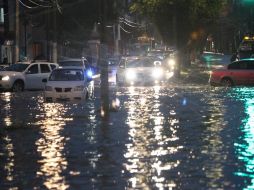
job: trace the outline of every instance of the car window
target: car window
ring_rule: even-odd
[[[155,66],[154,61],[150,59],[144,59],[143,62],[143,67],[151,67]]]
[[[53,70],[49,78],[49,81],[80,81],[84,80],[84,75],[82,70],[78,69],[56,69],[58,70]]]
[[[56,66],[55,64],[50,64],[51,70],[53,70],[57,67]]]
[[[29,69],[28,67],[28,70],[27,70],[29,74],[37,74],[38,72],[38,64],[34,64],[36,65],[32,65]]]
[[[250,70],[254,70],[254,62],[252,61],[248,61],[247,64],[247,69]]]
[[[241,61],[239,62],[235,62],[231,64],[229,64],[228,69],[233,70],[240,70],[238,69],[242,70],[247,69],[247,63],[245,61]]]
[[[60,61],[59,64],[61,66],[84,66],[83,62],[82,61],[82,60],[78,61]]]
[[[136,60],[132,61],[127,64],[127,68],[129,68],[142,67],[143,65],[143,60],[137,59],[139,60]]]
[[[8,67],[4,69],[7,71],[12,71],[21,72],[25,71],[25,69],[30,65],[28,64],[13,64]]]
[[[41,72],[42,73],[47,73],[51,72],[49,67],[48,64],[40,64]]]

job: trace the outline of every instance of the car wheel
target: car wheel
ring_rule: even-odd
[[[225,87],[232,87],[233,85],[233,81],[232,80],[228,78],[225,78],[221,80],[221,85]]]
[[[22,92],[24,89],[24,83],[21,81],[18,81],[14,82],[14,83],[12,87],[12,91],[15,92]]]

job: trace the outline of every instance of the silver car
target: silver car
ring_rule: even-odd
[[[124,84],[127,85],[134,85],[139,84],[143,85],[148,84],[159,84],[164,83],[170,78],[173,76],[173,73],[165,67],[163,65],[161,60],[150,57],[140,57],[136,59],[129,62],[124,62],[121,64],[120,62],[117,72],[117,83],[120,85]]]

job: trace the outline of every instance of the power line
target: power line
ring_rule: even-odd
[[[120,20],[119,22],[123,23],[129,26],[135,28],[139,26],[134,26],[130,24],[126,23],[128,22],[122,21]]]
[[[128,33],[132,33],[132,32],[125,30],[120,24],[120,28],[125,32]]]
[[[27,0],[30,2],[40,7],[46,7],[44,8],[53,7],[48,5],[43,5],[36,2],[32,0]],[[45,1],[41,1],[39,2],[43,2]]]
[[[129,24],[133,24],[138,26],[142,26],[140,24],[133,22],[125,18],[121,17],[118,19],[123,20],[129,23]]]
[[[23,2],[21,1],[23,0],[19,0],[20,4],[25,7],[29,9],[36,8],[38,8],[38,6],[32,7],[27,5]]]

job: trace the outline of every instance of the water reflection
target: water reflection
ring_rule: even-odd
[[[4,152],[7,156],[6,164],[4,168],[4,172],[6,173],[6,181],[11,182],[14,180],[14,165],[15,167],[14,157],[15,153],[14,155],[13,145],[14,146],[10,137],[8,136],[7,136],[3,139],[3,143],[5,144],[4,148]],[[2,157],[1,153],[0,156],[1,157]]]
[[[3,118],[4,124],[4,126],[10,126],[12,125],[11,112],[11,94],[10,92],[6,92],[2,94],[1,98],[3,102],[3,106],[1,106],[1,111],[4,113],[5,117]]]
[[[43,116],[37,116],[43,118],[37,124],[42,126],[40,131],[41,137],[36,141],[37,151],[41,155],[41,159],[37,161],[40,165],[40,169],[37,173],[37,177],[39,177],[45,180],[43,183],[48,189],[59,189],[63,190],[68,188],[69,186],[66,181],[65,177],[61,174],[65,171],[67,167],[68,163],[63,152],[64,147],[67,139],[61,135],[61,132],[66,123],[66,120],[71,120],[68,118],[63,118],[62,115],[69,109],[65,107],[64,104],[60,104],[54,103],[56,104],[44,104],[43,109],[45,112],[44,118]]]
[[[242,88],[236,90],[237,98],[244,102],[245,108],[245,112],[246,116],[245,117],[242,121],[242,125],[240,129],[242,133],[238,140],[234,145],[235,145],[236,151],[238,158],[244,165],[244,167],[239,168],[237,172],[234,174],[249,180],[245,180],[245,189],[247,190],[254,189],[254,156],[253,158],[254,152],[254,94],[254,90],[251,88]]]
[[[179,164],[179,160],[171,161],[165,160],[164,156],[176,153],[182,147],[178,146],[170,146],[169,142],[175,141],[179,138],[176,135],[174,126],[178,124],[178,120],[168,124],[171,126],[166,126],[167,120],[160,110],[161,104],[160,99],[160,87],[157,86],[150,89],[146,88],[139,88],[131,87],[128,89],[129,99],[125,106],[127,109],[128,114],[127,118],[129,129],[129,137],[130,143],[126,144],[127,150],[124,155],[127,160],[127,162],[125,166],[126,170],[133,174],[129,181],[130,188],[145,189],[150,189],[152,183],[159,189],[172,188],[176,186],[175,182],[173,180],[167,179],[163,176],[162,171],[169,171],[177,167]],[[171,136],[166,136],[163,132],[169,129]]]

